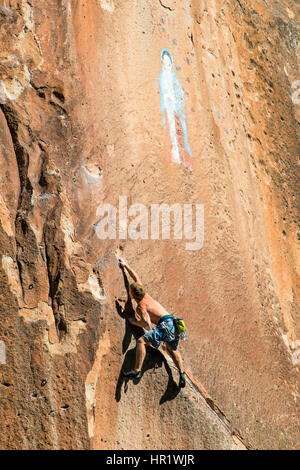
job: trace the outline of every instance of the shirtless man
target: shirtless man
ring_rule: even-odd
[[[185,387],[186,381],[181,355],[177,350],[179,339],[175,334],[175,328],[173,320],[173,316],[168,313],[161,304],[152,298],[145,290],[138,276],[128,265],[124,259],[119,258],[120,265],[127,271],[134,281],[130,286],[129,292],[131,298],[135,300],[137,304],[136,313],[136,317],[129,317],[129,322],[143,328],[149,326],[150,330],[137,340],[135,366],[133,370],[122,373],[126,377],[140,379],[142,366],[146,355],[146,345],[150,343],[153,347],[158,348],[163,340],[166,345],[167,351],[172,358],[180,374],[180,377],[178,386],[182,388]],[[158,325],[153,330],[151,323]]]

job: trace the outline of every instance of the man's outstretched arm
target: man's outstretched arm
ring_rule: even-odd
[[[124,259],[120,258],[119,261],[121,266],[123,266],[127,271],[134,281],[140,284],[142,284],[142,283],[139,277],[135,271],[130,267]]]

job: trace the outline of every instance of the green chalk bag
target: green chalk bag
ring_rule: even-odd
[[[179,318],[174,318],[174,323],[176,331],[177,334],[181,337],[185,337],[186,333],[186,326],[183,319]]]

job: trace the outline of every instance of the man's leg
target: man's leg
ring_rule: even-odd
[[[136,349],[136,358],[134,371],[138,372],[141,370],[146,354],[146,342],[143,336],[137,340]]]
[[[137,340],[136,347],[136,357],[135,366],[133,370],[127,372],[123,372],[124,377],[135,378],[140,378],[141,376],[141,371],[142,367],[146,354],[146,346],[147,342],[144,338],[143,336]]]
[[[173,348],[172,350],[170,346],[166,345],[167,346],[167,350],[172,359],[175,364],[177,368],[180,373],[184,372],[184,369],[181,355],[178,350],[174,351]]]
[[[182,358],[180,353],[176,349],[176,351],[171,348],[168,344],[166,344],[167,348],[167,350],[172,359],[180,374],[179,385],[181,388],[185,387],[186,381],[185,383],[184,368]]]
[[[123,372],[124,376],[132,378],[141,378],[141,371],[142,367],[146,354],[146,345],[151,345],[156,349],[160,346],[162,339],[162,331],[157,327],[145,333],[145,335],[141,337],[137,340],[136,349],[136,358],[135,365],[134,369],[128,372]]]

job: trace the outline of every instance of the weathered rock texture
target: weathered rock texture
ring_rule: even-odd
[[[300,26],[300,7],[296,1],[216,0],[2,0],[0,8],[0,137],[0,339],[6,350],[6,363],[0,365],[1,428],[0,445],[2,449],[168,449],[299,448],[299,390],[300,336],[296,252],[299,241],[299,175],[297,171],[300,143]],[[116,298],[127,300],[123,277],[113,252],[119,248],[139,273],[150,294],[159,299],[167,309],[187,319],[188,339],[181,348],[190,382],[180,394],[173,382],[178,374],[159,352],[149,351],[140,383],[122,383],[120,372],[123,361],[129,366],[135,350],[132,333],[115,306]],[[204,204],[204,246],[198,251],[186,250],[186,240],[101,240],[97,235],[97,209],[102,202],[118,206],[119,196],[128,196],[128,203]],[[184,88],[187,128],[193,159],[188,159],[179,122],[177,128],[180,154],[188,166],[172,163],[168,128],[163,129],[158,79],[163,47],[171,51],[178,80]]]

